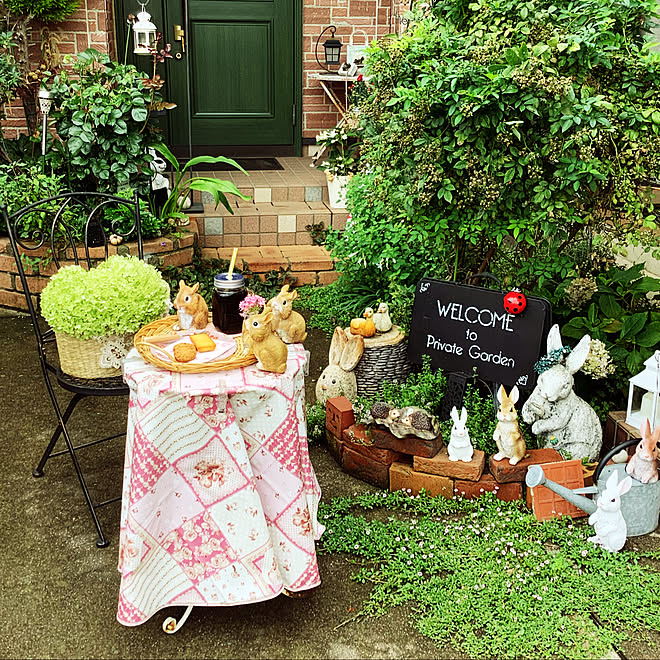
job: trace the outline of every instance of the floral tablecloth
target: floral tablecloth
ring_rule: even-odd
[[[260,371],[256,366],[207,374],[180,374],[161,369],[145,362],[133,348],[124,360],[123,373],[130,392],[122,503],[119,560],[121,581],[117,621],[128,626],[141,624],[163,607],[177,605],[234,605],[262,601],[277,596],[285,589],[295,592],[313,588],[320,583],[314,546],[324,529],[316,519],[321,492],[308,455],[304,403],[304,376],[305,352],[301,345],[290,345],[287,370],[281,375]]]

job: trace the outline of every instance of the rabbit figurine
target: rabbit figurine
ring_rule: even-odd
[[[499,451],[493,457],[494,461],[508,458],[511,465],[516,465],[526,455],[526,444],[519,427],[515,405],[519,398],[519,391],[515,385],[507,396],[505,388],[501,385],[496,396],[500,406],[497,413],[498,422],[493,436]]]
[[[316,384],[316,399],[324,405],[330,397],[345,396],[350,400],[354,400],[357,394],[357,383],[355,375],[352,371],[359,362],[364,350],[364,338],[359,335],[348,335],[342,327],[336,327],[332,339],[329,351],[329,364],[324,370]]]
[[[588,356],[590,349],[590,337],[586,334],[566,358],[554,360],[555,364],[540,374],[535,388],[522,408],[522,419],[532,426],[533,434],[545,436],[545,446],[557,450],[573,459],[598,460],[602,443],[602,428],[597,415],[591,406],[577,395],[573,389],[573,374],[578,371]],[[558,325],[553,325],[548,334],[547,343],[548,358],[562,350],[562,342]]]
[[[636,447],[636,451],[626,466],[626,473],[644,484],[658,482],[658,467],[657,463],[658,453],[658,449],[657,444],[660,439],[660,425],[658,425],[652,433],[649,420],[647,417],[640,427],[642,438]]]
[[[601,546],[609,552],[617,552],[624,546],[627,535],[627,526],[621,511],[621,496],[628,492],[632,486],[632,478],[628,475],[619,483],[617,471],[613,471],[606,483],[605,489],[599,496],[596,504],[597,510],[589,516],[588,523],[594,527],[595,535],[587,540]]]
[[[290,344],[303,342],[307,336],[305,320],[302,315],[292,309],[292,303],[299,296],[297,291],[289,291],[289,285],[285,284],[277,296],[268,301],[266,306],[272,308],[273,318],[273,329],[285,343]]]
[[[250,316],[247,320],[247,332],[250,338],[250,345],[258,361],[258,365],[262,370],[281,374],[286,372],[288,352],[286,344],[272,330],[272,310],[267,310],[259,314]]]
[[[195,283],[192,287],[186,285],[184,281],[180,279],[179,286],[179,290],[173,306],[177,309],[178,321],[178,326],[173,327],[176,331],[177,329],[186,330],[193,328],[198,329],[205,329],[209,321],[208,316],[208,306],[202,295],[198,293],[199,282]]]
[[[450,412],[453,423],[450,440],[448,447],[448,453],[450,461],[458,461],[471,462],[473,455],[473,448],[466,425],[467,419],[467,411],[465,407],[462,407],[460,418],[456,407],[454,406]]]

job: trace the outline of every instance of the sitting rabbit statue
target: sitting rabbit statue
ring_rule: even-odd
[[[273,318],[273,329],[285,343],[290,344],[303,342],[307,336],[305,320],[301,314],[293,310],[292,305],[294,300],[298,298],[298,291],[289,291],[289,285],[285,283],[277,296],[269,300],[266,306],[272,308]]]
[[[533,434],[545,436],[545,448],[555,448],[567,458],[597,460],[602,444],[602,427],[594,410],[573,391],[573,374],[580,368],[587,358],[590,350],[590,337],[586,334],[571,352],[564,359],[561,355],[562,343],[558,325],[554,325],[550,330],[547,340],[548,357],[556,363],[540,374],[535,388],[522,408],[522,416],[524,421],[532,426]]]
[[[493,456],[493,460],[501,460],[508,457],[510,465],[515,465],[526,456],[526,444],[519,427],[517,412],[514,407],[519,398],[519,391],[515,385],[507,396],[505,388],[501,385],[497,394],[499,405],[497,416],[498,421],[493,436],[499,451]]]
[[[286,371],[288,354],[287,346],[272,330],[272,311],[268,309],[260,314],[250,316],[246,321],[247,329],[250,340],[250,346],[258,361],[257,366],[262,370],[281,374]]]
[[[208,307],[206,302],[202,295],[198,292],[199,286],[199,282],[195,283],[192,287],[186,285],[184,281],[180,279],[179,286],[179,291],[174,302],[174,306],[177,310],[178,320],[178,324],[174,326],[174,330],[205,329],[209,321],[208,314]]]
[[[617,552],[624,546],[627,535],[627,526],[621,510],[621,496],[628,492],[632,486],[632,480],[630,476],[626,476],[622,481],[618,483],[618,474],[615,470],[607,480],[605,489],[598,498],[596,511],[590,515],[588,521],[590,525],[594,526],[595,535],[587,540],[601,546],[609,552]]]
[[[647,417],[640,427],[642,438],[636,447],[636,451],[626,466],[626,470],[627,474],[644,484],[658,482],[658,467],[657,463],[658,455],[658,449],[657,444],[660,439],[660,425],[658,425],[652,433],[649,420]]]
[[[448,456],[451,461],[458,461],[471,462],[473,455],[473,448],[466,425],[467,419],[467,410],[463,406],[459,417],[457,407],[453,406],[450,415],[453,421],[453,426],[451,430],[451,434],[450,441],[448,445]]]
[[[364,350],[364,338],[359,335],[348,335],[342,327],[336,327],[331,342],[329,353],[329,364],[324,370],[316,385],[316,397],[318,402],[325,404],[329,398],[345,395],[351,402],[357,395],[357,383],[355,374],[353,370],[360,360]]]

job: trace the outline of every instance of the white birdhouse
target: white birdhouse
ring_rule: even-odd
[[[647,417],[653,428],[660,423],[660,350],[656,350],[654,354],[645,361],[645,369],[641,372],[630,378],[629,395],[626,419],[626,423],[638,428]]]
[[[151,21],[151,16],[144,8],[142,4],[142,9],[137,15],[137,19],[133,24],[134,41],[135,45],[133,53],[137,54],[146,55],[151,55],[150,47],[152,50],[156,44],[157,27]]]

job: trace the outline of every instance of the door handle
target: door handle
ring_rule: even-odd
[[[175,24],[174,27],[174,41],[181,41],[181,52],[185,54],[185,31],[181,25]]]

